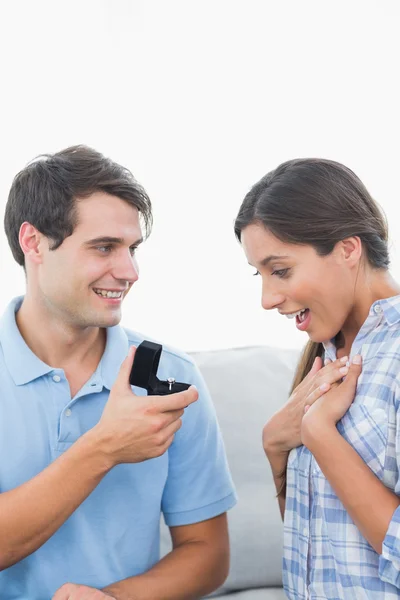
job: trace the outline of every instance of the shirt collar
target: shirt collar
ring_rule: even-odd
[[[383,319],[388,326],[392,326],[400,322],[400,295],[378,300],[371,305],[367,318],[362,327],[363,329],[369,326],[374,329]],[[323,343],[326,356],[335,361],[336,356],[336,351],[335,340],[333,339]]]
[[[23,295],[12,300],[9,304],[0,321],[0,340],[7,368],[13,380],[16,385],[23,385],[52,371],[54,369],[42,361],[32,352],[22,337],[17,325],[15,316],[21,305],[23,300]]]
[[[53,371],[54,369],[39,359],[27,345],[18,328],[15,316],[21,306],[24,297],[20,296],[11,301],[0,320],[0,342],[3,350],[4,358],[7,368],[15,384],[21,386]],[[101,380],[96,383],[103,385],[110,390],[118,374],[120,367],[128,352],[129,344],[127,336],[123,328],[118,325],[107,329],[106,347],[97,370]]]
[[[380,300],[379,300],[373,304],[370,310],[370,315],[377,312],[379,314],[380,310],[383,313],[386,323],[390,326],[394,325],[400,322],[400,294],[392,297]]]

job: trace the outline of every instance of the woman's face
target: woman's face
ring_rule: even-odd
[[[360,256],[360,248],[352,242],[353,238],[337,243],[331,254],[322,258],[311,245],[301,245],[282,242],[261,224],[251,224],[242,230],[241,241],[249,264],[255,268],[262,280],[262,305],[265,310],[277,309],[279,313],[293,319],[293,322],[298,329],[307,333],[310,339],[316,342],[322,342],[333,338],[342,328],[351,315],[353,307],[357,267]]]

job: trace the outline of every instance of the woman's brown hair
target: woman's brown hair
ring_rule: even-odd
[[[244,199],[235,221],[235,234],[239,241],[244,228],[251,224],[260,223],[280,240],[287,243],[311,245],[321,257],[331,253],[338,242],[349,237],[358,236],[361,240],[366,259],[374,269],[387,269],[389,265],[387,222],[381,210],[358,177],[348,168],[337,162],[324,159],[312,158],[290,160],[282,164],[266,175],[252,187]],[[293,389],[302,381],[311,368],[316,357],[323,354],[322,344],[309,341],[304,350],[293,381]]]

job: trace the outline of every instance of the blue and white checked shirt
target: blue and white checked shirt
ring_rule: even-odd
[[[395,512],[384,540],[382,555],[378,555],[358,530],[307,448],[301,446],[291,451],[288,462],[286,507],[284,527],[284,550],[283,569],[284,587],[288,598],[295,600],[388,600],[400,597],[400,507]],[[363,366],[353,404],[338,424],[338,430],[380,480],[400,497],[399,464],[400,460],[400,295],[375,302],[353,344],[350,357],[360,353],[363,358]],[[330,342],[325,345],[325,355],[333,361],[336,357],[336,347]]]

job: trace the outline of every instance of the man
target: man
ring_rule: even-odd
[[[165,347],[158,372],[159,379],[171,377],[194,385],[187,391],[167,396],[145,396],[145,391],[128,385],[135,348],[144,338],[119,326],[122,301],[138,278],[136,251],[142,240],[141,221],[147,235],[151,227],[151,205],[146,193],[129,171],[86,146],[77,146],[32,162],[14,178],[5,213],[5,228],[13,255],[26,272],[26,296],[12,300],[0,324],[0,582],[1,600],[19,598],[25,600],[175,599],[199,598],[221,585],[228,573],[229,557],[226,512],[236,500],[213,407],[202,378],[190,357]],[[172,535],[173,551],[159,560],[159,522],[161,510]]]

